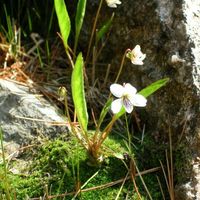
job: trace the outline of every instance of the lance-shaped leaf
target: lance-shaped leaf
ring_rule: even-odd
[[[74,68],[72,74],[71,83],[72,91],[72,95],[75,108],[75,109],[77,113],[77,117],[80,125],[85,132],[87,131],[88,119],[87,107],[85,98],[84,83],[84,78],[83,69],[84,63],[82,55],[80,52],[76,60]]]
[[[114,13],[113,13],[110,19],[107,21],[106,22],[100,29],[97,33],[96,38],[96,45],[99,41],[99,40],[103,38],[105,34],[109,31],[110,28],[114,17]]]
[[[87,1],[88,0],[79,0],[78,2],[76,14],[75,21],[75,26],[76,30],[75,41],[77,47],[77,45],[79,36],[82,26],[85,14],[86,7]]]
[[[159,89],[165,85],[166,85],[166,84],[169,80],[169,78],[163,78],[165,79],[161,79],[153,83],[140,91],[139,94],[144,95],[142,96],[147,97],[152,94]]]
[[[58,20],[60,30],[63,41],[65,48],[67,48],[68,44],[68,39],[71,29],[71,25],[70,20],[67,9],[65,3],[65,1],[63,0],[54,0],[54,2],[56,13]]]

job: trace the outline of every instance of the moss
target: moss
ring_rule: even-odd
[[[5,175],[3,171],[3,167],[1,164],[0,168],[0,172],[1,180],[3,180],[0,184],[0,194],[4,195],[6,190],[6,187],[9,192],[11,199],[15,199],[16,195],[17,196],[17,200],[25,199],[26,196],[36,196],[42,193],[42,183],[39,177],[31,175],[29,176],[23,176],[15,175],[11,173],[8,172],[7,177],[5,177]]]
[[[134,143],[136,144],[137,148],[135,151],[135,155],[137,162],[138,167],[140,171],[144,171],[151,168],[160,167],[160,161],[162,162],[165,167],[166,163],[166,155],[165,153],[168,148],[168,144],[164,143],[163,144],[159,143],[159,144],[155,141],[150,133],[145,133],[145,135],[144,139],[142,143],[141,142],[136,140]],[[160,170],[160,171],[143,176],[144,181],[153,199],[157,200],[162,199],[163,199],[160,188],[157,178],[158,176],[161,183],[162,188],[165,194],[165,197],[168,198],[168,193],[167,189],[166,184],[162,170]],[[138,183],[141,192],[145,192],[143,185],[139,179]]]
[[[89,191],[81,193],[78,198],[83,200],[102,199],[112,200],[116,197],[120,189],[122,183],[117,184],[114,186],[102,189],[96,189],[90,190],[92,188],[124,178],[127,173],[127,169],[122,161],[112,156],[114,152],[119,152],[123,154],[126,150],[123,146],[123,142],[119,136],[114,135],[106,140],[103,150],[107,156],[106,160],[101,166],[93,167],[87,165],[87,152],[78,143],[74,137],[69,140],[63,140],[62,138],[48,141],[41,146],[34,150],[34,153],[32,153],[33,161],[29,168],[29,176],[12,175],[10,172],[8,178],[13,195],[17,194],[17,200],[25,199],[27,196],[31,198],[42,196],[48,191],[49,195],[54,195],[76,191],[77,183],[83,184],[90,180],[84,188],[88,188]],[[141,161],[141,157],[146,159],[145,154],[151,155],[153,157],[155,153],[149,154],[148,148],[154,143],[146,138],[142,146],[138,145],[138,153],[135,148],[137,163],[141,170],[144,170],[143,163],[149,168],[150,165],[155,167],[159,166],[154,164],[159,161],[154,161],[149,157],[153,164],[149,164],[148,162]],[[153,199],[162,199],[160,191],[155,174],[148,174],[143,177],[148,188],[149,189]],[[128,198],[134,200],[139,199],[134,191],[133,183],[130,179],[124,185],[120,193],[119,198],[121,200]],[[143,199],[146,200],[148,199],[146,192],[141,182],[139,177],[137,177],[136,182]],[[63,199],[72,199],[73,195],[67,196]],[[0,190],[4,193],[2,185],[0,183]],[[124,161],[126,162],[129,167],[129,163],[128,159]],[[156,153],[156,160],[159,158]],[[96,172],[97,174],[92,178],[91,178]],[[137,156],[139,152],[141,156]],[[142,154],[142,147],[144,151]]]
[[[184,142],[182,142],[177,145],[174,151],[174,163],[175,173],[177,176],[175,177],[175,181],[179,183],[183,183],[188,181],[186,177],[188,177],[185,175],[189,172],[191,172],[191,163],[193,162],[189,162],[192,160],[192,156],[191,149],[188,149],[188,144]]]
[[[59,193],[66,192],[66,186],[69,191],[74,190],[75,174],[75,168],[81,160],[86,160],[86,154],[84,150],[79,146],[75,140],[65,141],[61,139],[54,139],[56,140],[46,142],[44,145],[35,150],[31,157],[33,157],[33,161],[31,165],[26,167],[29,168],[29,175],[23,176],[15,175],[9,172],[7,178],[9,182],[9,186],[12,190],[14,195],[15,192],[18,200],[25,199],[26,196],[32,197],[43,196],[46,184],[53,193]],[[3,184],[0,184],[0,189],[4,194]]]

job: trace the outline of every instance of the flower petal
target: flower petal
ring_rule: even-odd
[[[114,100],[111,104],[111,109],[114,114],[118,113],[121,109],[123,104],[122,101],[122,99],[118,99]]]
[[[140,59],[133,59],[131,60],[132,64],[137,65],[143,65],[144,64],[142,60]]]
[[[134,49],[132,50],[132,54],[133,52],[136,56],[140,54],[141,54],[141,49],[140,45],[136,45]]]
[[[108,4],[109,7],[113,8],[117,8],[117,5],[115,4]]]
[[[130,100],[125,98],[123,101],[123,105],[127,113],[131,113],[133,110],[133,106],[131,102],[129,101]]]
[[[140,60],[144,60],[146,58],[146,54],[141,53],[140,58]]]
[[[129,97],[129,99],[133,106],[141,107],[145,107],[147,102],[147,99],[143,96],[139,94],[137,94],[133,97]]]
[[[124,87],[124,94],[130,96],[128,95],[132,96],[136,94],[137,90],[137,89],[130,84],[128,83],[126,83]]]
[[[134,53],[136,57],[140,57],[144,55],[146,56],[143,58],[143,59],[147,56],[141,52],[141,48],[140,45],[136,45],[134,49],[133,48],[132,53]]]
[[[121,4],[121,1],[119,0],[106,0],[108,6],[112,8],[116,8],[117,6],[117,4]]]
[[[122,85],[118,84],[113,84],[110,86],[110,90],[111,92],[114,96],[119,98],[123,96],[124,91],[124,87]]]
[[[132,63],[136,65],[143,65],[143,62],[141,62],[145,59],[146,55],[147,54],[143,54],[141,51],[141,47],[138,45],[136,45],[134,49],[130,52],[127,53],[127,57],[130,58]]]

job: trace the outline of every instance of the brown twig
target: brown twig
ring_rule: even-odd
[[[111,187],[120,183],[123,183],[124,179],[124,178],[117,180],[112,182],[97,186],[89,188],[83,189],[79,192],[86,192],[95,190],[104,189],[110,187]],[[51,199],[61,197],[70,196],[76,194],[76,191],[72,192],[71,192],[58,195],[54,195],[48,196],[48,199]],[[140,175],[143,175],[155,172],[160,170],[162,168],[158,167],[155,167],[157,168],[154,168],[140,172]],[[37,198],[32,198],[29,200],[40,200],[40,197],[35,197]],[[131,176],[128,176],[126,180],[126,181],[131,179]],[[136,172],[135,176],[139,176],[138,172],[137,174]]]

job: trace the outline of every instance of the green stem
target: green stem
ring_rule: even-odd
[[[67,93],[67,90],[66,93],[64,97],[65,107],[65,113],[67,117],[69,122],[71,123],[71,120],[68,107]]]
[[[3,162],[4,172],[5,179],[4,181],[5,187],[6,199],[9,200],[11,199],[10,196],[11,195],[9,189],[8,179],[7,174],[7,169],[5,156],[3,144],[3,135],[1,127],[0,128],[0,139],[1,143],[2,155]]]
[[[114,82],[115,83],[117,83],[120,75],[122,71],[124,64],[126,56],[128,50],[126,50],[122,58],[119,70],[116,78]],[[111,96],[111,93],[110,93],[108,98],[112,97]]]
[[[96,147],[97,151],[101,146],[102,144],[108,136],[114,123],[118,118],[117,119],[114,115],[113,117],[109,124],[107,125],[99,139],[98,143],[97,144],[97,149]]]
[[[76,55],[76,51],[78,43],[78,39],[76,38],[75,37],[75,42],[73,52],[74,53],[73,57],[73,61],[75,61]]]
[[[127,132],[128,140],[128,145],[130,149],[131,147],[131,136],[129,131],[128,122],[128,121],[126,113],[125,114],[125,119]]]
[[[73,69],[74,67],[74,63],[70,54],[68,50],[69,49],[66,49],[66,53],[72,67]]]
[[[65,43],[63,40],[62,36],[58,33],[58,35],[61,39],[63,42],[63,43],[65,50],[66,53],[70,63],[73,69],[74,67],[74,63],[72,58],[69,52],[72,52],[70,53],[74,56],[72,49],[67,45]]]
[[[68,107],[67,95],[67,91],[65,97],[64,95],[65,106],[65,110],[68,120],[70,126],[73,134],[75,135],[82,145],[84,147],[85,147],[87,150],[89,145],[86,145],[85,143],[80,136],[83,136],[81,133],[79,137],[79,133],[78,135],[77,132],[74,127],[71,120]],[[84,135],[83,139],[84,138],[87,143],[88,144],[89,144],[89,140],[88,135],[84,133]]]

